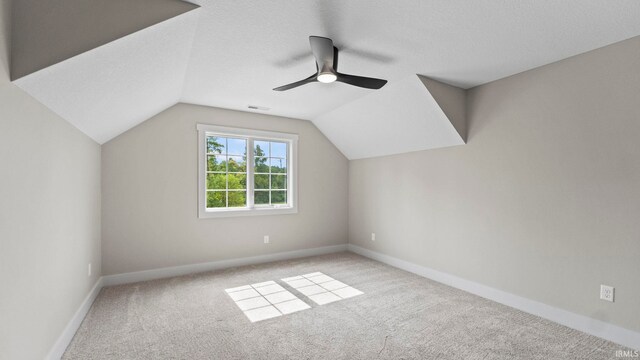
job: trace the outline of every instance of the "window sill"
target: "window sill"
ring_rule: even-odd
[[[294,214],[298,212],[296,207],[284,207],[280,208],[264,208],[242,209],[229,209],[208,211],[206,210],[199,210],[199,219],[214,218],[235,217],[250,216],[273,215]]]

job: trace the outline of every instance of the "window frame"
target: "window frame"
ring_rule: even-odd
[[[297,151],[298,135],[296,134],[241,128],[204,124],[197,124],[198,140],[198,218],[210,218],[244,216],[290,214],[297,213],[297,180]],[[208,209],[206,201],[207,191],[206,187],[207,161],[206,138],[212,135],[224,137],[242,138],[247,140],[247,207],[241,208],[226,208]],[[255,188],[254,165],[254,141],[275,141],[288,143],[287,150],[287,205],[261,205],[255,206],[254,201]]]

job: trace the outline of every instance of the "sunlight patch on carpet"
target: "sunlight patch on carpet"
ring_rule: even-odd
[[[246,285],[225,290],[252,323],[311,308],[310,306],[282,287],[273,281],[268,281],[250,285]]]
[[[340,281],[334,279],[320,272],[315,272],[307,274],[281,279],[284,282],[306,296],[317,304],[322,305],[364,294],[362,292]]]

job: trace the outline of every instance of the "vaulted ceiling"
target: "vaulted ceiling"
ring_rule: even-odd
[[[465,143],[463,90],[619,41],[640,35],[640,2],[633,0],[496,1],[490,0],[308,1],[195,0],[190,3],[177,0],[63,0],[55,1],[23,0],[14,2],[12,38],[12,77],[17,85],[101,144],[178,102],[183,102],[248,111],[249,104],[270,109],[257,111],[313,121],[347,157],[354,159]],[[387,79],[390,83],[378,92],[338,83],[313,83],[285,92],[274,92],[272,88],[310,76],[316,70],[308,44],[308,35],[331,37],[340,51],[340,72]],[[393,145],[385,149],[373,145],[383,138]]]

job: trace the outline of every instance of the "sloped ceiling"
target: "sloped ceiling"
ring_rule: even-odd
[[[442,85],[447,84],[466,89],[635,36],[640,35],[640,2],[633,0],[498,1],[436,0],[363,1],[313,0],[286,1],[214,0],[194,0],[200,7],[19,79],[17,84],[100,143],[106,141],[178,101],[248,111],[248,104],[269,108],[266,113],[313,121],[350,159],[459,144],[465,139],[464,122],[450,97],[438,94],[457,91]],[[340,71],[390,80],[386,87],[378,91],[362,89],[339,83],[325,84],[313,83],[285,92],[273,92],[272,88],[309,76],[315,69],[308,42],[308,35],[329,36],[340,50]],[[391,133],[395,134],[387,151],[371,145]]]
[[[14,81],[21,88],[99,143],[103,143],[118,135],[178,102],[180,98],[190,49],[197,22],[197,12],[191,12],[168,20],[76,56]]]
[[[269,113],[309,120],[372,92],[339,83],[326,85],[315,83],[287,92],[273,92],[274,87],[305,78],[315,71],[315,66],[309,48],[308,35],[330,36],[340,50],[340,71],[386,79],[393,82],[418,74],[462,88],[468,88],[549,63],[640,34],[640,1],[576,0],[551,1],[529,0],[508,1],[490,0],[402,0],[394,1],[382,0],[354,1],[334,0],[308,1],[196,0],[202,11],[191,56],[182,100],[186,102],[244,110],[251,104],[270,108]]]
[[[464,120],[465,100],[465,91],[449,85],[439,84],[449,90],[434,91],[427,86],[427,80],[412,74],[408,78],[395,81],[379,90],[322,115],[314,120],[317,127],[350,159],[356,159],[401,153],[464,144],[464,128],[456,129],[449,117]],[[440,104],[447,104],[446,108],[457,112],[448,116]],[[438,100],[431,94],[438,94]]]
[[[197,5],[178,0],[58,0],[54,1],[32,0],[19,0],[12,3],[13,32],[11,70],[12,80],[19,78],[107,43],[196,8]]]

